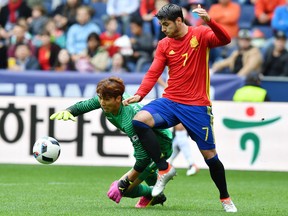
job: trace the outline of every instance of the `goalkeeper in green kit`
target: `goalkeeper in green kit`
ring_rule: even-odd
[[[122,197],[128,197],[132,198],[141,197],[135,206],[137,208],[144,208],[150,205],[163,204],[166,200],[166,196],[162,193],[155,197],[151,196],[152,188],[157,180],[157,168],[155,164],[144,149],[135,132],[132,124],[132,120],[135,115],[142,107],[142,105],[137,103],[126,106],[122,106],[122,100],[130,96],[124,93],[125,89],[124,82],[119,78],[115,77],[111,77],[101,80],[97,85],[97,96],[87,100],[79,102],[62,111],[54,113],[50,117],[51,120],[71,120],[76,121],[75,117],[100,108],[102,109],[107,119],[116,127],[128,136],[133,145],[136,161],[132,169],[125,174],[118,180],[112,183],[107,194],[108,197],[117,203],[119,203]],[[161,146],[161,151],[164,158],[168,159],[172,152],[172,132],[168,129],[155,129],[154,131]],[[147,185],[141,184],[144,180]]]

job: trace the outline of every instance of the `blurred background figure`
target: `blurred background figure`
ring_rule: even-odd
[[[288,76],[288,52],[285,47],[286,42],[287,38],[285,32],[281,31],[275,31],[274,40],[273,44],[265,51],[264,55],[264,59],[262,67],[261,72],[264,76]]]
[[[87,6],[81,6],[77,9],[77,13],[76,17],[77,23],[73,24],[69,29],[67,33],[67,37],[66,46],[69,52],[72,56],[72,58],[75,62],[74,55],[75,55],[79,54],[85,50],[86,49],[87,41],[88,36],[93,32],[97,33],[99,35],[101,32],[100,28],[96,24],[91,21],[91,17],[93,12],[91,8]]]
[[[48,19],[46,24],[45,26],[45,30],[49,32],[51,36],[51,42],[53,42],[62,48],[65,48],[66,46],[66,36],[63,30],[57,27],[57,26],[54,20],[50,18],[51,19]]]
[[[129,26],[130,22],[130,18],[133,14],[138,12],[139,6],[140,4],[138,0],[120,0],[122,1],[116,0],[108,0],[107,3],[107,14],[111,17],[112,17],[116,18],[120,27],[120,32],[123,36],[123,34],[130,35],[130,30]]]
[[[128,67],[126,63],[126,61],[124,57],[121,53],[115,53],[112,58],[111,65],[111,66],[108,71],[108,72],[117,73],[123,73],[130,72]]]
[[[9,0],[8,3],[8,4],[1,8],[0,13],[0,26],[1,26],[7,30],[5,31],[10,31],[16,23],[19,18],[23,17],[26,19],[30,17],[31,15],[31,9],[27,6],[26,1],[22,0]]]
[[[174,160],[180,152],[180,150],[183,154],[188,164],[188,169],[186,173],[187,176],[195,175],[199,170],[195,163],[192,155],[192,151],[190,147],[189,140],[189,138],[186,130],[182,124],[179,124],[174,127],[175,131],[175,135],[173,141],[173,151],[171,156],[168,161],[169,161],[172,165]]]
[[[78,8],[82,5],[81,0],[67,0],[67,1],[57,7],[52,14],[54,20],[58,28],[63,30],[66,31],[71,26],[76,23],[76,12]]]
[[[105,31],[100,34],[101,44],[108,52],[110,57],[112,57],[117,51],[118,53],[119,48],[114,44],[115,40],[121,36],[117,31],[118,27],[118,24],[116,19],[112,17],[108,17],[105,21]]]
[[[270,26],[271,20],[274,14],[274,12],[277,6],[279,6],[285,4],[285,0],[256,0],[255,3],[255,19],[253,23],[255,25],[265,25]]]
[[[15,57],[15,53],[16,47],[18,44],[27,44],[30,50],[32,55],[36,56],[36,48],[33,44],[32,40],[31,39],[31,35],[27,32],[26,27],[18,24],[15,24],[13,28],[9,43],[8,53],[8,57]]]
[[[79,55],[74,55],[74,58],[76,69],[81,72],[105,72],[108,66],[109,60],[109,55],[105,48],[102,47],[101,44],[100,38],[98,34],[94,32],[92,32],[92,33],[88,35],[86,48],[83,52],[78,54]]]
[[[233,97],[233,101],[238,102],[259,102],[270,101],[267,91],[263,88],[261,86],[261,82],[260,75],[258,72],[254,72],[247,75],[245,82],[245,85],[237,90],[236,91]]]
[[[239,31],[239,27],[238,22],[240,17],[241,9],[239,4],[230,0],[219,0],[217,4],[212,4],[208,12],[211,18],[217,22],[217,23],[221,24],[228,33],[232,39],[236,37],[237,37],[238,31]]]
[[[39,64],[35,56],[33,56],[27,44],[21,43],[22,44],[17,44],[15,52],[15,58],[10,58],[8,61],[8,69],[12,70],[10,71],[15,71],[22,72],[28,70],[39,70],[40,68]]]
[[[253,47],[251,42],[252,38],[252,32],[248,29],[241,29],[238,34],[237,42],[238,46],[239,47],[235,50],[225,59],[217,61],[212,65],[211,72],[217,72],[215,73],[222,72],[222,74],[224,69],[228,69],[228,73],[236,74],[240,76],[246,76],[250,73],[254,71],[255,71],[259,72],[262,64],[262,55],[260,49],[256,47]]]
[[[54,67],[54,70],[57,72],[65,72],[73,71],[77,70],[75,68],[74,62],[72,60],[71,56],[68,51],[67,49],[61,49],[59,53],[58,54]]]
[[[41,5],[34,5],[32,9],[32,16],[27,19],[27,21],[29,25],[29,31],[32,35],[36,35],[43,31],[48,20],[48,17],[46,16],[46,12],[45,8]]]
[[[51,37],[50,33],[46,30],[42,30],[44,31],[38,35],[39,39],[41,42],[41,46],[38,48],[36,56],[40,66],[40,69],[43,70],[47,71],[52,70],[56,62],[58,54],[61,49],[60,47],[53,42],[51,42]]]
[[[136,64],[135,71],[138,72],[146,72],[144,66],[147,63],[151,63],[152,61],[152,57],[151,55],[154,49],[153,42],[153,38],[151,34],[143,32],[143,20],[139,17],[135,17],[131,18],[130,25],[132,36],[131,34],[130,41],[132,46],[133,52],[132,56],[129,56],[129,61],[134,62],[132,63]]]
[[[1,55],[0,62],[0,69],[6,69],[8,65],[7,58],[8,60],[7,52],[8,46],[9,34],[5,29],[0,26],[0,57]]]
[[[274,10],[274,14],[272,19],[271,26],[272,26],[274,30],[281,31],[285,32],[286,37],[288,37],[288,0],[286,0],[286,4],[284,5],[279,6]]]

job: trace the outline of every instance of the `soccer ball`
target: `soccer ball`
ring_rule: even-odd
[[[33,149],[33,154],[37,161],[43,164],[51,164],[55,162],[58,158],[61,150],[60,145],[56,139],[48,136],[47,136],[39,138],[34,144]]]

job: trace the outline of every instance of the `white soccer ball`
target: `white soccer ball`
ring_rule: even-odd
[[[43,164],[51,164],[55,162],[58,158],[60,154],[61,150],[61,148],[59,142],[54,138],[47,136],[39,138],[34,144],[33,149],[33,154],[37,161]]]

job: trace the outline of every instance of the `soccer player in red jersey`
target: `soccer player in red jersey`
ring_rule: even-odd
[[[211,102],[209,96],[210,79],[208,62],[209,58],[209,50],[214,47],[226,45],[232,41],[230,37],[222,27],[210,18],[206,10],[199,6],[192,11],[197,13],[204,21],[209,26],[190,27],[184,24],[183,16],[181,7],[174,4],[167,4],[161,8],[156,15],[162,28],[162,32],[167,36],[158,43],[154,60],[135,95],[123,101],[124,105],[141,101],[150,91],[157,81],[166,66],[168,66],[169,72],[168,86],[164,90],[163,97],[155,100],[144,106],[141,111],[136,114],[133,120],[133,125],[140,141],[145,149],[156,164],[159,170],[158,179],[152,191],[152,196],[156,196],[164,190],[166,183],[176,175],[175,168],[168,163],[165,159],[161,157],[160,148],[152,128],[168,128],[176,125],[182,123],[188,132],[189,136],[197,143],[199,149],[202,154],[209,169],[211,177],[218,189],[220,194],[220,200],[225,211],[228,212],[237,212],[237,209],[232,201],[228,192],[227,187],[224,167],[217,155],[213,130],[213,118]]]

